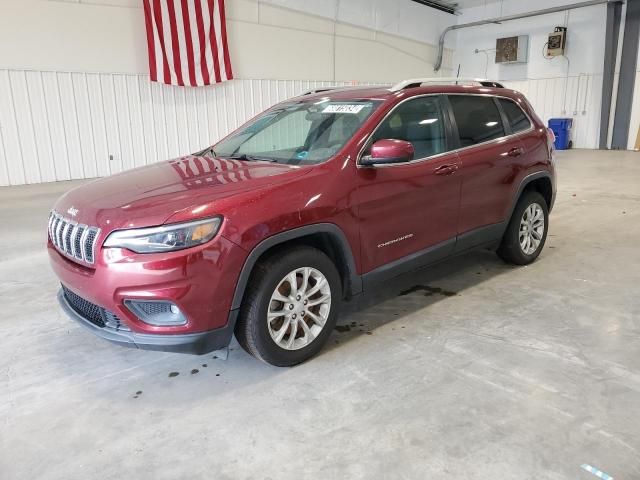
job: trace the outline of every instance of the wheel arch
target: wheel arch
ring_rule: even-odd
[[[329,223],[322,223],[300,227],[273,235],[261,241],[248,255],[241,270],[235,289],[231,306],[231,310],[236,310],[240,308],[250,276],[258,262],[267,255],[291,245],[308,245],[319,249],[329,256],[334,262],[343,282],[343,297],[349,297],[362,292],[362,278],[357,272],[356,264],[351,247],[344,233],[337,225]]]
[[[508,222],[513,214],[513,213],[518,202],[525,192],[531,190],[539,192],[545,199],[549,212],[550,212],[553,206],[554,200],[553,182],[550,173],[546,171],[541,171],[530,174],[524,177],[520,184],[516,195],[515,195],[506,220]]]
[[[536,191],[542,195],[546,202],[549,212],[552,208],[553,202],[553,189],[552,182],[550,176],[544,176],[544,175],[533,179],[526,184],[521,194],[525,191],[531,190]]]

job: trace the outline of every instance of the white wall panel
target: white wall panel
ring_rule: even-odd
[[[107,140],[107,157],[108,159],[107,168],[110,174],[122,170],[122,150],[118,122],[117,106],[118,102],[115,93],[115,89],[113,75],[99,75],[101,88],[100,91],[102,97],[101,102],[104,110],[105,128],[105,133]]]
[[[55,181],[56,178],[53,148],[52,144],[51,133],[49,126],[49,118],[43,79],[41,72],[33,72],[25,72],[31,111],[37,154],[38,163],[40,172],[40,181],[45,182]]]
[[[104,176],[110,174],[108,159],[109,152],[107,132],[107,127],[104,104],[104,100],[100,75],[94,74],[86,74],[88,96],[91,103],[91,120],[93,133],[94,153],[96,164],[96,176]]]
[[[571,11],[567,13],[563,12],[458,30],[449,35],[458,37],[454,64],[461,64],[461,76],[506,79],[563,77],[567,75],[576,76],[583,72],[591,74],[602,73],[606,24],[606,5],[597,5]],[[516,1],[488,3],[482,6],[464,9],[459,17],[459,24],[505,15],[516,14],[559,5],[563,3],[575,3],[575,0],[537,0],[535,7],[529,2]],[[497,38],[508,37],[514,35],[529,35],[528,62],[523,64],[495,64],[494,59]],[[568,27],[566,52],[564,57],[545,58],[542,53],[549,35],[557,25]]]
[[[124,79],[128,102],[128,116],[127,120],[130,126],[131,158],[132,160],[131,167],[144,166],[147,162],[147,150],[145,144],[145,138],[142,117],[142,101],[139,89],[138,77],[134,76],[126,76]]]
[[[0,70],[0,185],[15,185],[103,176],[198,150],[216,141],[256,114],[277,102],[317,87],[348,84],[343,82],[288,80],[235,80],[214,86],[195,88],[173,87],[151,83],[146,75],[102,74]]]
[[[79,119],[76,104],[73,78],[73,74],[69,73],[58,73],[56,76],[58,85],[64,130],[64,135],[66,142],[68,156],[67,161],[69,168],[69,175],[70,179],[75,179],[90,178],[85,175],[85,169],[82,151],[79,127],[80,122],[86,122],[85,118]]]
[[[150,143],[154,149],[155,158],[169,158],[169,137],[166,118],[166,111],[164,107],[164,92],[165,88],[159,84],[155,83],[150,83],[152,110],[151,123],[150,127],[154,133],[151,139]]]
[[[0,185],[9,185],[9,175],[5,149],[2,129],[0,125]]]
[[[579,148],[598,148],[600,116],[600,103],[602,83],[602,74],[591,75],[581,74],[581,75],[565,78],[534,79],[515,81],[504,81],[505,86],[522,92],[529,100],[538,114],[545,123],[551,118],[558,117],[566,117],[573,118],[573,129],[572,136],[574,147]]]
[[[71,77],[73,92],[73,97],[75,104],[78,129],[78,134],[80,141],[81,158],[83,177],[90,178],[98,176],[97,159],[94,136],[93,117],[93,113],[89,95],[88,86],[87,75],[84,74],[74,73]]]
[[[116,125],[121,147],[120,170],[127,170],[133,168],[136,162],[132,136],[132,126],[129,103],[131,100],[129,96],[127,85],[127,75],[113,75],[114,93],[116,101]]]
[[[18,132],[18,142],[23,161],[23,169],[26,183],[38,183],[41,181],[40,170],[36,145],[36,141],[27,82],[25,72],[11,71],[9,75],[10,86],[13,99],[15,119]]]
[[[62,111],[62,105],[57,77],[57,73],[53,72],[41,72],[47,118],[46,127],[49,131],[49,135],[51,144],[51,157],[49,160],[52,164],[55,177],[55,180],[66,180],[70,179],[70,165],[67,144],[66,131]]]
[[[0,130],[2,134],[4,155],[6,164],[4,169],[7,170],[8,184],[25,184],[26,180],[24,172],[23,155],[21,149],[16,118],[16,109],[14,106],[14,99],[9,71],[0,71]]]

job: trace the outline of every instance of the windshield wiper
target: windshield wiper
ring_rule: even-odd
[[[277,160],[275,159],[257,156],[244,154],[233,154],[235,155],[224,156],[226,155],[221,155],[222,157],[236,160],[247,161],[259,161],[276,162]]]
[[[216,152],[214,150],[212,146],[210,146],[198,152],[192,154],[193,156],[197,156],[200,157],[209,154],[214,157],[216,156]]]

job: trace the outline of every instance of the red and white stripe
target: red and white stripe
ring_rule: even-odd
[[[190,86],[199,86],[217,83],[233,78],[227,39],[224,0],[144,0],[144,6],[151,80],[171,85]]]

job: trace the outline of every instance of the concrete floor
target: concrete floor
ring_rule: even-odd
[[[293,369],[279,369],[257,362],[233,343],[227,360],[123,349],[96,338],[63,316],[54,299],[58,284],[48,266],[44,245],[47,213],[55,198],[74,184],[70,183],[0,189],[0,304],[4,310],[0,324],[0,479],[266,479],[335,478],[596,479],[579,467],[588,463],[619,479],[640,478],[640,153],[576,151],[558,154],[559,192],[545,251],[534,265],[524,268],[507,267],[489,252],[475,253],[401,280],[369,298],[370,307],[342,318],[351,331],[336,331],[320,357]]]

